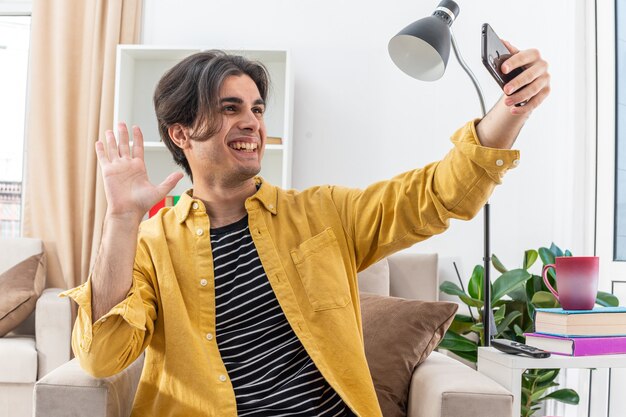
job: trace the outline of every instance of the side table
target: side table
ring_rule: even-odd
[[[626,368],[626,355],[607,355],[574,357],[557,355],[552,354],[549,358],[537,359],[524,356],[505,354],[492,347],[479,347],[477,368],[479,372],[487,376],[500,384],[512,393],[514,398],[513,411],[515,417],[520,416],[521,408],[521,375],[527,369],[537,369],[576,368],[580,369],[599,368]],[[603,392],[608,392],[608,383]]]

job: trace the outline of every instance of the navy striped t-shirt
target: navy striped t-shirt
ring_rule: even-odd
[[[219,350],[234,388],[239,417],[252,416],[274,417],[293,416],[305,417],[310,416],[347,417],[354,416],[339,396],[326,381],[317,368],[290,326],[278,302],[264,271],[249,230],[247,216],[235,223],[211,230],[211,241],[214,263],[216,310],[216,337]]]

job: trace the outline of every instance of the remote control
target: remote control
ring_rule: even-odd
[[[521,343],[505,339],[494,339],[491,343],[493,347],[505,353],[512,354],[520,354],[529,356],[535,358],[545,358],[550,357],[550,353],[546,351]]]

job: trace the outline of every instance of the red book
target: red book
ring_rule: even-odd
[[[180,197],[181,196],[175,196],[169,195],[154,205],[149,211],[149,217],[153,217],[161,208],[166,207],[173,207]]]
[[[589,356],[598,355],[621,354],[626,353],[626,336],[579,337],[573,337],[553,335],[537,333],[525,333],[527,345],[531,346],[557,354],[572,356]]]
[[[149,218],[153,217],[160,209],[166,206],[166,198],[163,199],[155,204],[149,211]]]

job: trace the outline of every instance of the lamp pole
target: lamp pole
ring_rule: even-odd
[[[488,200],[483,209],[484,215],[484,255],[483,296],[484,300],[483,313],[483,346],[491,346],[491,335],[496,331],[492,313],[490,300],[491,294],[490,263],[491,265],[490,236],[490,205]],[[480,103],[482,117],[486,116],[485,102],[483,93],[479,83],[475,76],[460,54],[453,32],[450,27],[452,47],[457,60],[472,82],[477,93]]]
[[[451,29],[452,24],[458,15],[460,10],[458,4],[452,0],[441,0],[438,6],[431,16],[426,17],[414,22],[403,29],[390,40],[388,47],[390,56],[395,64],[408,75],[416,79],[424,81],[435,81],[443,76],[447,63],[451,44],[458,62],[471,80],[476,90],[480,102],[482,117],[486,115],[484,95],[476,78],[462,57]],[[496,328],[491,309],[491,293],[490,266],[491,262],[490,239],[490,207],[488,201],[484,207],[484,256],[483,293],[484,298],[483,315],[483,346],[490,346],[492,334],[496,333]]]

